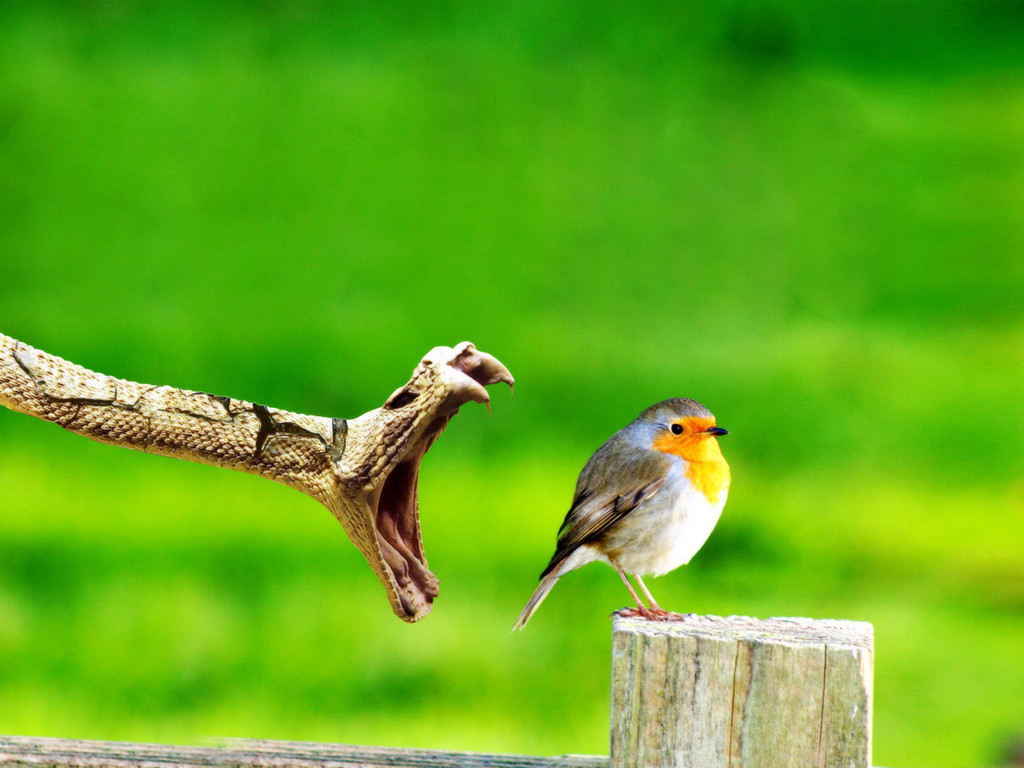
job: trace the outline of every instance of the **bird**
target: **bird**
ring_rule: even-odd
[[[638,606],[622,613],[654,620],[666,620],[674,615],[659,606],[642,580],[643,575],[661,576],[688,562],[706,541],[718,521],[728,495],[732,475],[717,440],[729,431],[716,425],[716,418],[701,402],[688,398],[671,398],[647,407],[628,425],[613,435],[592,455],[579,475],[572,503],[559,530],[555,553],[541,575],[539,584],[512,629],[522,629],[561,577],[593,561],[604,561],[617,571]],[[650,605],[643,604],[626,575],[631,573]]]
[[[513,386],[514,379],[502,362],[468,342],[432,348],[421,360],[410,380],[391,395],[382,406],[350,419],[303,415],[234,398],[165,386],[153,386],[103,375],[74,364],[0,333],[0,405],[47,421],[100,442],[255,474],[288,485],[314,498],[331,511],[381,581],[394,614],[406,622],[416,622],[429,613],[439,592],[438,578],[428,569],[420,528],[417,482],[423,456],[463,404],[471,401],[490,405],[486,386],[500,382]]]

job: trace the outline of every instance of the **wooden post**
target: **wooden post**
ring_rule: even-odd
[[[613,624],[611,768],[869,768],[871,759],[871,714],[873,658],[873,627],[865,622],[799,619],[691,616],[679,621],[657,622],[616,616]]]

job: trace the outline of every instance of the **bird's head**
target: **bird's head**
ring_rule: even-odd
[[[728,434],[727,430],[717,426],[714,415],[698,401],[687,398],[673,398],[656,404],[643,411],[634,422],[639,436],[646,442],[647,447],[691,461],[707,461],[721,458],[717,437]]]

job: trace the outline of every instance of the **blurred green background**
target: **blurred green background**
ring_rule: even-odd
[[[349,417],[378,406],[430,347],[470,339],[505,362],[518,378],[515,399],[495,388],[493,413],[468,405],[425,460],[420,496],[428,557],[443,586],[433,614],[414,627],[393,617],[379,584],[331,515],[304,496],[254,477],[112,449],[5,410],[0,413],[0,733],[185,743],[234,736],[547,754],[607,752],[611,612],[629,601],[614,571],[596,565],[565,577],[522,635],[509,631],[550,554],[578,472],[594,448],[648,405],[671,395],[700,398],[732,433],[722,442],[735,479],[720,527],[692,564],[650,584],[662,604],[685,612],[862,619],[876,626],[875,764],[898,766],[990,766],[1024,721],[1024,4],[1018,2],[613,4],[591,3],[189,4],[0,4],[0,331],[90,368],[129,379],[214,392],[308,413]]]

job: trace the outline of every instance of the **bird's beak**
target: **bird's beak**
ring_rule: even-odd
[[[723,428],[715,426],[715,427],[708,428],[705,432],[712,435],[716,436],[720,436],[728,434],[727,430]]]

